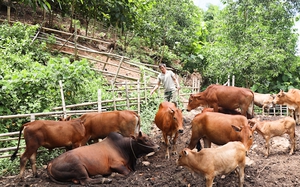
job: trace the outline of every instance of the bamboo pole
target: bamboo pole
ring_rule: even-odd
[[[59,81],[61,95],[62,99],[63,114],[63,118],[66,118],[67,117],[66,112],[66,108],[65,101],[64,97],[63,88],[62,80]]]
[[[115,76],[113,82],[114,84],[116,81],[116,79],[119,73],[123,60],[124,59],[123,56],[122,57],[119,64],[116,75]]]
[[[128,110],[130,106],[129,103],[129,98],[128,87],[127,80],[125,84],[126,94],[126,100],[127,108]]]
[[[137,87],[138,97],[138,113],[140,116],[140,82],[139,79],[137,83],[138,83]]]
[[[101,100],[102,102],[101,95],[101,89],[98,89],[98,112],[102,112],[102,105],[101,102],[102,104]]]

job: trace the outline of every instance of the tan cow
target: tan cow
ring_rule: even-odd
[[[275,111],[273,102],[275,95],[271,94],[254,93],[254,105],[255,105],[262,108],[262,112],[263,116],[264,114],[265,109],[268,109],[268,112],[270,108],[273,108],[274,110],[274,114],[275,116]]]
[[[193,110],[194,109],[200,106],[207,107],[213,107],[215,112],[218,112],[218,107],[220,107],[231,110],[239,109],[241,110],[241,114],[245,116],[245,117],[252,118],[253,116],[253,107],[254,93],[250,89],[237,87],[218,85],[213,84],[213,85],[208,86],[203,92],[200,92],[196,94],[191,94],[189,98],[187,109],[187,111]]]
[[[135,136],[139,133],[140,129],[140,118],[138,114],[136,112],[128,110],[124,110],[120,111],[112,111],[97,113],[98,112],[91,113],[87,113],[81,116],[79,119],[84,120],[84,124],[86,131],[85,139],[84,140],[82,144],[86,144],[89,140],[93,140],[94,142],[98,142],[98,139],[104,139],[111,132],[117,132],[121,134],[126,137]]]
[[[241,142],[233,141],[235,142],[229,142],[222,146],[215,148],[205,148],[198,152],[194,152],[187,148],[183,149],[179,154],[179,158],[177,161],[177,165],[186,167],[192,171],[205,177],[206,183],[206,187],[212,187],[214,178],[218,175],[227,174],[235,170],[236,170],[239,176],[239,187],[242,187],[244,182],[244,173],[246,157],[246,150],[244,146]]]
[[[177,154],[176,146],[176,142],[178,137],[178,133],[183,133],[183,120],[182,111],[176,107],[175,103],[167,102],[166,101],[161,103],[155,117],[155,123],[158,128],[162,131],[163,137],[167,147],[166,149],[166,153],[165,158],[169,159],[170,158],[169,154],[169,150],[170,144],[171,143],[173,148],[172,150],[172,154]],[[170,140],[167,140],[169,136]]]
[[[300,117],[299,119],[300,111],[300,90],[296,89],[291,89],[287,92],[283,92],[282,90],[275,96],[274,101],[275,104],[283,105],[287,105],[288,108],[294,110],[294,114],[292,114],[292,115],[296,121],[297,125],[298,124],[300,123]]]
[[[205,148],[210,148],[212,143],[219,145],[223,145],[231,141],[240,141],[243,143],[247,150],[249,150],[253,142],[253,133],[256,126],[251,127],[248,122],[247,118],[241,115],[232,115],[213,112],[206,112],[198,114],[194,117],[191,123],[192,127],[192,134],[190,142],[188,148],[190,149],[194,149],[196,145],[199,152],[200,148],[199,141],[203,139]]]
[[[265,157],[269,157],[268,156],[270,152],[269,146],[269,142],[271,138],[277,136],[281,136],[284,134],[288,134],[290,138],[291,148],[290,153],[288,154],[292,155],[296,148],[295,137],[295,131],[296,123],[294,119],[290,117],[286,117],[281,119],[273,121],[260,121],[260,120],[256,118],[250,119],[250,123],[256,124],[256,128],[255,130],[264,138],[266,142],[265,146],[266,148]]]
[[[11,156],[11,160],[14,160],[18,151],[20,143],[21,134],[24,128],[24,138],[26,143],[26,147],[25,151],[20,158],[20,176],[21,180],[24,180],[24,173],[26,164],[29,158],[34,177],[38,177],[36,166],[36,157],[38,148],[42,146],[49,149],[52,149],[60,147],[64,147],[68,150],[79,147],[80,146],[85,134],[85,129],[80,118],[75,120],[67,121],[38,120],[24,124],[20,129],[18,143],[17,148],[13,155]]]

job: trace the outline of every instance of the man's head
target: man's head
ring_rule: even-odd
[[[159,68],[164,75],[166,72],[166,65],[162,63],[160,63],[159,66]]]

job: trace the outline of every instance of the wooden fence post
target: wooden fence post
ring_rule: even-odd
[[[125,56],[122,56],[119,64],[118,67],[116,74],[114,78],[113,84],[114,83],[116,82],[116,79],[118,75],[123,61],[124,57]]]
[[[105,70],[106,65],[110,57],[111,56],[108,55],[104,64],[102,70]],[[112,47],[109,52],[109,54],[112,52]]]
[[[30,121],[32,121],[30,122],[35,121],[35,115],[31,114],[30,117]]]
[[[140,116],[140,82],[138,78],[137,84],[138,83],[137,87],[138,97],[138,113]]]
[[[62,99],[63,114],[63,118],[66,118],[67,117],[66,112],[66,108],[65,101],[64,97],[63,88],[62,80],[59,81],[61,95]]]
[[[128,110],[130,106],[129,103],[129,98],[128,85],[126,80],[125,84],[126,94],[126,100],[127,108]]]

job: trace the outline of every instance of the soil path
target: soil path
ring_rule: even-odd
[[[279,137],[274,137],[271,141],[270,156],[266,159],[263,155],[265,142],[260,135],[255,134],[254,138],[254,142],[251,149],[248,154],[247,165],[245,169],[245,181],[244,186],[254,187],[279,186],[300,186],[299,172],[300,172],[298,165],[300,158],[300,153],[298,148],[292,156],[288,156],[289,150],[289,141],[287,136]],[[176,162],[177,156],[172,155],[170,160],[166,160],[164,156],[166,148],[161,142],[161,133],[157,127],[153,124],[151,136],[153,140],[161,146],[162,149],[146,160],[151,164],[146,167],[140,159],[137,165],[136,170],[125,177],[119,175],[108,177],[113,179],[112,184],[106,184],[101,186],[113,187],[118,186],[137,186],[141,187],[148,186],[167,187],[184,186],[188,187],[193,186],[205,186],[205,182],[203,176],[197,176],[194,178],[189,170],[185,168],[177,167]],[[32,178],[31,170],[26,169],[26,182],[19,182],[17,176],[6,176],[0,178],[0,186],[8,186],[12,187],[17,186],[48,187],[54,187],[74,186],[72,185],[59,185],[51,181],[48,177],[45,169],[39,169],[40,177],[38,178]],[[236,174],[233,172],[225,176],[217,176],[214,181],[214,187],[233,187],[238,186],[238,179]],[[179,137],[178,144],[178,151],[179,151],[186,147],[191,135],[190,126],[190,121],[193,117],[194,113],[185,113],[185,132]],[[296,126],[296,143],[299,144],[299,139],[300,127]]]

